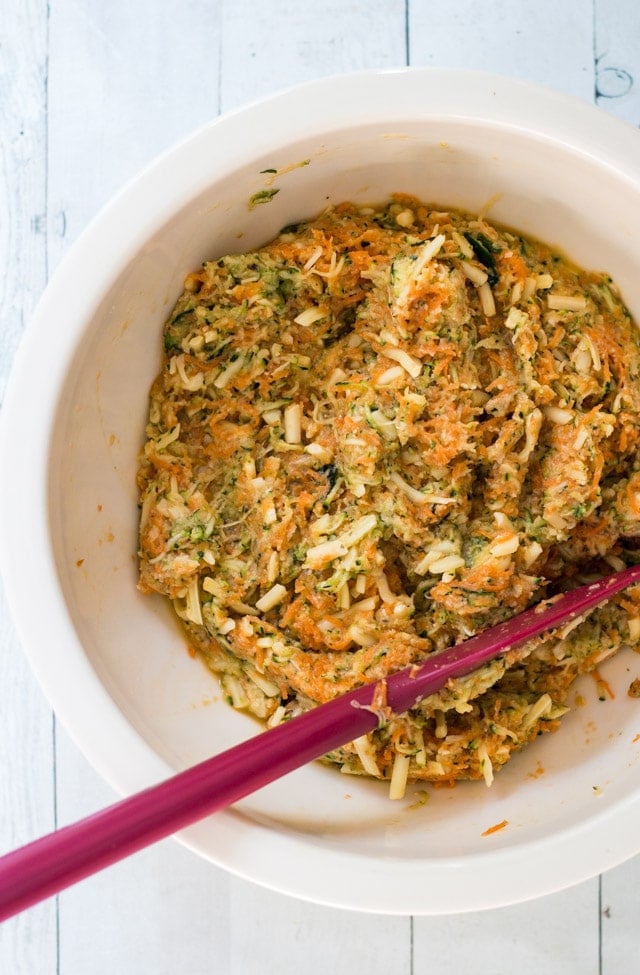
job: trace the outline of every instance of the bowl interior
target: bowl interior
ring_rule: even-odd
[[[47,488],[51,542],[64,599],[82,653],[128,724],[132,739],[142,739],[167,770],[183,768],[259,731],[257,723],[224,704],[215,678],[186,651],[186,643],[163,599],[140,595],[136,589],[137,502],[135,472],[144,430],[150,384],[160,366],[162,325],[182,287],[183,276],[207,258],[248,249],[271,239],[284,226],[339,201],[379,202],[393,192],[408,192],[441,208],[452,206],[478,211],[490,204],[489,218],[556,245],[580,265],[612,273],[628,305],[640,320],[639,242],[640,190],[623,172],[562,140],[487,119],[425,117],[342,127],[282,144],[226,172],[217,172],[192,195],[184,192],[176,212],[156,226],[147,241],[122,256],[120,267],[99,294],[68,363],[51,430]],[[478,783],[447,789],[409,790],[405,801],[390,803],[385,787],[313,764],[241,802],[237,809],[199,825],[191,840],[200,851],[234,869],[285,890],[348,906],[435,912],[436,896],[400,895],[405,868],[447,869],[454,880],[468,864],[527,850],[603,816],[640,788],[639,706],[625,694],[630,681],[640,675],[640,657],[625,652],[606,666],[615,701],[600,702],[594,681],[584,680],[579,689],[587,703],[566,717],[559,733],[540,739],[501,771],[490,791]],[[319,893],[317,883],[300,880],[298,865],[276,867],[262,851],[267,836],[274,850],[305,851],[306,862],[346,863],[355,878],[362,862],[398,875],[397,893],[376,896]],[[145,772],[122,754],[101,762],[112,779],[126,789],[144,784]],[[472,892],[440,895],[441,910],[488,906],[486,893]],[[192,150],[216,156],[216,128],[194,140]],[[249,208],[250,197],[266,187],[279,190],[267,203]],[[508,826],[488,836],[485,831],[506,819]],[[172,172],[179,177],[179,157]]]

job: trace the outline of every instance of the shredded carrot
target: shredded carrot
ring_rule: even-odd
[[[508,820],[505,819],[498,823],[490,827],[481,833],[481,836],[484,837],[490,835],[499,831],[505,828],[508,824]]]
[[[604,679],[598,669],[594,670],[592,675],[597,687],[600,699],[603,699],[606,695],[611,700],[615,699],[615,694],[611,686],[608,681]]]

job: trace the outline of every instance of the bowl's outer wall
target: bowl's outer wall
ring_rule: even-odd
[[[37,507],[42,546],[35,573],[26,551],[24,565],[5,565],[9,593],[27,650],[56,709],[99,770],[126,793],[256,732],[254,721],[229,709],[203,665],[190,657],[165,602],[136,592],[137,458],[143,438],[149,388],[161,362],[161,329],[187,273],[209,257],[258,246],[286,225],[345,199],[379,202],[393,192],[408,192],[436,205],[480,210],[489,205],[489,217],[556,245],[579,264],[612,273],[632,311],[640,318],[639,250],[635,230],[640,224],[640,153],[624,127],[603,116],[604,136],[598,131],[599,112],[580,105],[572,129],[566,112],[572,100],[478,76],[475,99],[485,106],[475,117],[433,106],[435,75],[418,71],[425,95],[420,113],[405,100],[395,114],[388,96],[382,123],[371,120],[370,93],[366,111],[308,134],[309,122],[284,127],[300,136],[283,138],[283,111],[305,113],[297,93],[241,113],[202,131],[126,190],[86,233],[49,287],[27,337],[3,419],[2,450],[15,452],[16,437],[33,444],[25,491],[5,489],[3,508]],[[377,784],[343,777],[318,766],[305,768],[189,832],[189,842],[206,855],[241,874],[299,896],[361,909],[422,913],[468,909],[521,899],[580,880],[640,848],[631,831],[640,778],[634,704],[625,694],[637,658],[619,657],[607,674],[618,692],[615,705],[603,706],[587,684],[588,706],[568,717],[560,735],[545,738],[502,771],[490,793],[477,785],[432,791],[427,808],[390,803]],[[43,383],[42,409],[53,414],[50,427],[24,405],[27,369]],[[349,892],[337,889],[330,872],[346,866],[354,882]],[[269,203],[249,208],[251,195],[268,186],[279,190]],[[364,89],[354,81],[342,115],[361,103]],[[408,75],[375,76],[405,94]],[[15,520],[4,517],[4,541],[16,545]],[[519,99],[538,110],[526,116],[531,131],[522,130]],[[39,614],[29,608],[28,588],[41,592]],[[314,100],[329,90],[327,82],[306,87]],[[490,893],[482,881],[489,863],[497,883]],[[510,827],[484,837],[487,827],[506,819]],[[82,293],[68,290],[73,279],[83,281]],[[611,818],[619,827],[613,837],[604,823]],[[260,137],[250,138],[258,118]],[[288,170],[275,177],[263,169]]]

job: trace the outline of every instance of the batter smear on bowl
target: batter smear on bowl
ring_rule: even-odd
[[[424,658],[565,589],[637,560],[633,539],[640,535],[640,341],[636,327],[608,276],[580,270],[549,247],[463,212],[435,210],[410,197],[398,196],[381,206],[338,205],[312,220],[285,228],[273,242],[251,253],[220,257],[190,275],[164,330],[165,366],[152,388],[146,442],[140,464],[140,589],[169,596],[194,645],[220,679],[229,701],[274,725],[354,687]],[[493,772],[538,733],[557,729],[573,681],[627,644],[640,642],[640,592],[637,586],[533,648],[490,663],[401,716],[386,715],[377,731],[326,756],[347,772],[390,779],[392,796],[402,796],[407,780],[449,782],[463,778],[493,779]]]

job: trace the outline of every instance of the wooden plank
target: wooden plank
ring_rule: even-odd
[[[444,8],[429,0],[410,0],[409,35],[410,64],[475,69],[507,75],[549,86],[592,101],[594,96],[593,24],[590,6],[581,3],[559,4],[551,0],[513,4],[505,0],[484,4],[461,0]],[[426,970],[430,959],[454,951],[457,965],[472,964],[475,975],[498,975],[516,970],[523,975],[538,973],[598,973],[598,879],[538,901],[483,913],[440,919],[423,918],[414,920],[414,971]]]
[[[577,0],[571,3],[559,3],[555,0],[524,0],[515,4],[509,0],[493,0],[489,3],[479,3],[474,0],[459,0],[455,3],[444,5],[433,0],[409,0],[410,63],[415,66],[425,65],[483,70],[515,77],[554,87],[589,100],[593,100],[594,88],[593,38],[591,5]]]
[[[552,2],[512,4],[502,2],[480,5],[461,0],[447,18],[435,17],[433,3],[410,0],[410,63],[472,68],[494,71],[552,86],[592,101],[596,91],[596,68],[599,106],[638,125],[640,120],[640,59],[637,52],[640,35],[640,7],[631,0],[595,0],[596,35],[594,39],[587,5],[572,4],[560,5]],[[474,971],[497,974],[496,957],[490,938],[500,939],[500,932],[509,929],[519,933],[517,944],[525,946],[521,957],[509,959],[520,972],[547,971],[570,972],[596,971],[593,935],[596,916],[592,883],[521,908],[512,908],[451,922],[456,938],[475,938],[479,930],[486,954],[474,955]],[[603,972],[607,975],[629,969],[639,940],[633,928],[633,911],[628,901],[629,877],[640,878],[637,859],[602,879],[610,916],[603,920]],[[575,925],[576,939],[562,925],[554,924],[554,906],[560,896],[567,901],[562,915]],[[554,958],[542,957],[536,946],[538,939],[544,944],[546,931],[554,932]],[[420,961],[419,946],[423,926],[428,930],[432,947],[434,933],[432,921],[416,921],[416,963]],[[569,944],[578,945],[576,950],[567,955]]]
[[[595,0],[594,7],[595,19],[596,91],[598,105],[609,112],[640,127],[640,5],[634,0]]]
[[[327,0],[317,5],[301,4],[296,0],[272,0],[268,3],[256,3],[251,0],[235,0],[223,6],[221,70],[221,108],[225,110],[291,85],[332,74],[363,69],[400,67],[406,65],[405,0]]]
[[[52,8],[50,32],[49,113],[49,144],[50,264],[54,266],[83,227],[116,190],[161,151],[218,113],[219,5],[171,0],[159,6],[147,0],[137,3],[77,4],[69,0],[58,0]],[[59,972],[64,973],[161,973],[177,971],[208,972],[213,940],[228,927],[210,905],[225,909],[227,876],[169,840],[60,895]],[[59,823],[70,822],[113,801],[116,797],[59,729],[57,756]]]
[[[640,127],[640,5],[634,0],[594,0],[594,50],[596,69],[596,104],[607,112]],[[640,885],[640,857],[636,857],[628,862],[604,874],[601,879],[601,910],[600,923],[601,953],[601,975],[615,975],[636,969],[640,938],[637,921],[637,898],[630,897],[630,892],[637,891]]]
[[[271,20],[259,28],[263,5],[213,5],[189,4],[164,3],[160,17],[152,3],[78,6],[70,0],[57,0],[52,10],[50,68],[50,197],[52,214],[66,233],[51,242],[52,264],[112,190],[157,151],[216,111],[218,76],[223,90],[238,96],[237,79],[245,79],[244,98],[258,91],[319,74],[404,59],[404,3],[331,4],[332,28],[328,31],[325,12],[285,2],[270,6]],[[347,949],[348,917],[316,907],[278,897],[227,875],[169,841],[149,850],[68,891],[60,896],[60,975],[106,975],[115,971],[141,975],[188,971],[194,975],[212,971],[263,972],[274,946],[288,946],[295,930],[300,965],[310,966],[301,932],[319,931],[310,939],[319,962],[336,923],[341,931],[340,944]],[[114,799],[61,731],[58,736],[58,799],[60,823],[70,822]],[[409,970],[408,922],[394,918],[381,925],[367,916],[357,924],[362,937],[377,945],[384,958],[399,961],[395,971]],[[277,65],[276,53],[283,45],[279,16],[288,11],[288,44],[299,38],[299,53]],[[224,10],[224,65],[218,59],[220,10]],[[363,39],[372,9],[382,33]],[[319,39],[328,38],[332,30],[336,45],[328,57]],[[354,943],[339,964],[354,963],[359,951]],[[153,35],[139,48],[142,24]],[[340,41],[346,30],[354,34],[350,45]],[[145,52],[152,60],[152,69],[145,68]],[[315,38],[304,49],[302,38]],[[262,920],[256,927],[255,910]]]
[[[46,280],[46,236],[45,229],[46,183],[46,66],[47,4],[41,0],[30,0],[24,3],[5,6],[2,16],[2,43],[0,49],[0,114],[3,140],[0,144],[0,358],[0,401],[3,395],[15,348]],[[0,850],[7,851],[54,827],[54,817],[52,714],[28,667],[10,618],[3,593],[0,587],[0,681],[2,688],[2,706],[0,710]],[[0,927],[0,971],[20,975],[56,971],[56,904],[50,901],[8,921]]]
[[[243,0],[224,6],[221,82],[221,105],[224,110],[284,87],[334,73],[378,67],[397,67],[406,64],[404,0],[360,0],[346,4],[337,0],[328,0],[320,7],[285,0],[259,5]],[[287,898],[232,880],[230,916],[232,927],[229,975],[260,975],[270,965],[265,959],[285,953],[284,970],[329,971],[346,975],[362,964],[372,973],[408,972],[410,964],[409,921],[404,918],[375,918],[370,916],[349,914]]]
[[[598,879],[594,879],[576,887],[535,901],[491,911],[441,918],[423,918],[414,920],[414,972],[429,970],[430,959],[448,957],[453,953],[460,971],[473,971],[474,975],[540,975],[599,975],[598,906]],[[487,888],[491,889],[491,876],[487,875]],[[631,970],[623,967],[618,972]]]

